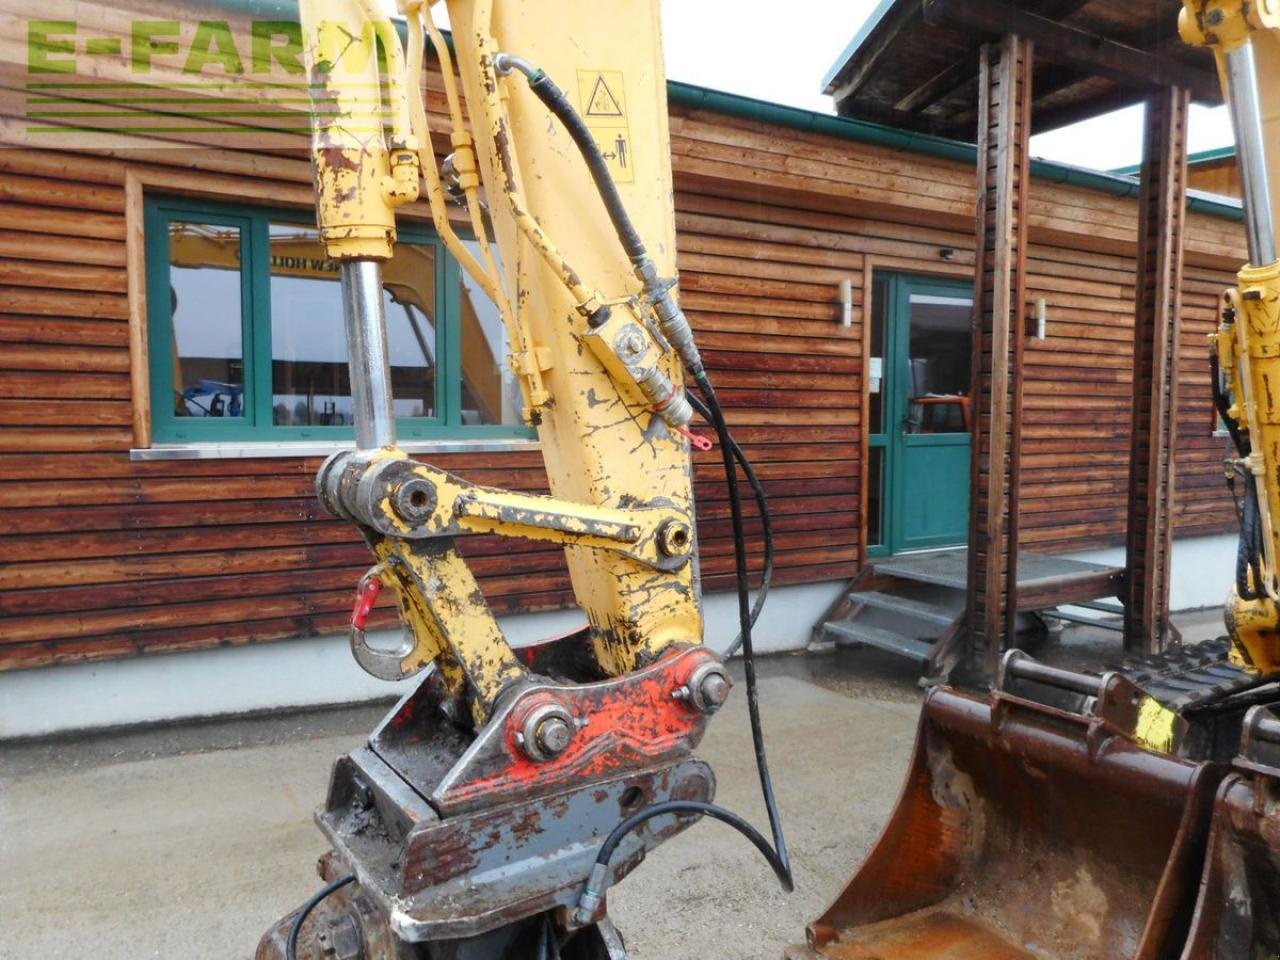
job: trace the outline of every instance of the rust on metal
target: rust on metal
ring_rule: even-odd
[[[809,929],[809,948],[790,955],[835,960],[913,960],[927,958],[1051,958],[1055,960],[1095,960],[1100,957],[1156,960],[1182,944],[1195,896],[1213,794],[1223,772],[1220,766],[1145,751],[1098,720],[999,693],[987,701],[939,687],[927,696],[906,788],[892,816],[862,868],[826,912]]]
[[[1195,909],[1183,960],[1217,960],[1221,958],[1274,958],[1280,954],[1280,725],[1270,712],[1258,706],[1246,717],[1240,753],[1217,793],[1200,897]]]

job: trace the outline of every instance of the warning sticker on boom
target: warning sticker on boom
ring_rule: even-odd
[[[577,74],[579,101],[584,122],[591,131],[615,181],[634,182],[632,146],[623,87],[623,76],[620,71],[598,70],[579,70]]]

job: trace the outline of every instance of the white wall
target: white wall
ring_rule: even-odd
[[[0,739],[285,708],[365,701],[400,695],[412,687],[415,679],[394,684],[374,679],[360,670],[349,653],[345,635],[59,666],[0,674]],[[841,588],[841,582],[775,588],[753,633],[758,653],[804,649],[811,629]],[[574,610],[505,617],[500,622],[510,641],[519,646],[568,632],[585,623],[580,612]],[[722,651],[737,634],[737,606],[734,594],[716,594],[704,598],[707,643]]]
[[[1170,610],[1181,611],[1221,606],[1233,581],[1237,539],[1234,533],[1208,536],[1180,538],[1174,541],[1170,591]],[[1064,555],[1075,559],[1124,567],[1125,553],[1123,546],[1103,549],[1080,551]]]
[[[365,701],[403,694],[414,681],[392,684],[369,677],[352,660],[343,635],[310,639],[51,667],[0,674],[0,739],[266,710]],[[1223,601],[1234,569],[1235,539],[1234,535],[1184,538],[1175,542],[1171,590],[1171,608],[1181,610],[1219,606]],[[757,652],[770,653],[805,649],[813,626],[843,586],[843,580],[824,583],[775,588],[754,632]],[[521,645],[573,630],[584,621],[577,610],[504,617],[501,624],[512,644]],[[736,595],[722,593],[704,597],[707,643],[722,651],[737,634]],[[1073,558],[1123,566],[1122,547],[1071,553]]]

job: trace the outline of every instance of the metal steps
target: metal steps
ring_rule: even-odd
[[[897,632],[860,623],[835,621],[823,624],[819,629],[838,645],[860,644],[870,646],[923,662],[927,660],[932,649],[932,643],[907,637]]]
[[[929,669],[936,654],[939,640],[952,632],[963,608],[963,592],[935,582],[887,575],[875,565],[867,568],[852,582],[815,627],[813,638],[816,646],[872,647],[915,661]]]
[[[851,598],[867,607],[904,614],[943,627],[949,626],[955,620],[955,612],[944,606],[903,595],[894,595],[876,590],[855,591]]]

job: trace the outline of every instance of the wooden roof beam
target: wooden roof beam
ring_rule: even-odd
[[[924,18],[926,23],[959,25],[996,36],[1013,33],[1034,41],[1042,58],[1076,66],[1142,90],[1166,86],[1179,86],[1189,90],[1194,99],[1204,102],[1218,102],[1220,98],[1218,80],[1213,72],[1153,54],[1037,15],[998,0],[924,0]]]
[[[971,59],[952,64],[909,93],[893,105],[895,110],[908,113],[920,113],[936,102],[957,93],[978,78],[978,67],[976,62]],[[1065,0],[1048,11],[1051,19],[1066,20],[1090,4],[1094,0]]]
[[[912,3],[895,5],[893,12],[895,19],[878,25],[846,66],[846,72],[836,77],[828,91],[837,105],[847,102],[862,88],[896,45],[897,38],[909,24],[918,23],[915,13],[917,9]]]

